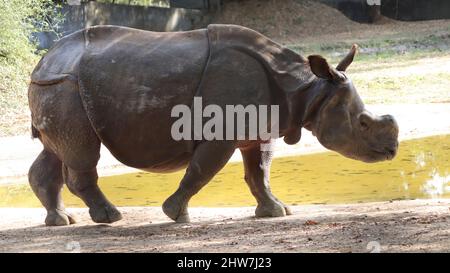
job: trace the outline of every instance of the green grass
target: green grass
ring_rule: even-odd
[[[442,64],[447,66],[450,55],[450,34],[445,33],[437,35],[433,34],[415,37],[410,36],[401,38],[382,37],[366,40],[361,40],[357,42],[360,47],[359,53],[348,70],[348,74],[353,81],[358,91],[365,102],[370,104],[381,103],[434,103],[441,102],[450,103],[450,70],[443,67],[434,71],[428,71],[422,61],[433,57],[437,68]],[[319,54],[325,57],[331,65],[336,65],[349,50],[352,43],[344,41],[313,43],[291,45],[287,46],[303,55]],[[404,71],[414,66],[418,71],[399,76],[399,72]]]
[[[401,60],[409,60],[421,58],[427,56],[441,56],[450,53],[450,34],[428,35],[414,38],[399,38],[395,39],[383,37],[365,40],[356,41],[360,48],[358,58],[358,62],[372,62],[394,58]],[[342,57],[351,47],[354,42],[339,41],[333,42],[286,45],[291,49],[305,56],[312,54],[319,54],[325,56],[331,62],[339,61]]]

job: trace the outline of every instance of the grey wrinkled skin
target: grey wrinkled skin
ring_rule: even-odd
[[[176,119],[171,117],[171,109],[177,104],[192,105],[194,96],[202,96],[203,105],[216,104],[225,109],[224,105],[280,105],[279,124],[280,135],[288,145],[296,143],[301,139],[301,127],[310,130],[325,147],[348,157],[368,162],[392,159],[397,151],[398,126],[392,116],[375,116],[366,110],[352,83],[344,73],[356,53],[355,46],[335,69],[329,66],[324,58],[315,55],[305,58],[250,29],[232,25],[211,25],[206,29],[183,32],[159,33],[114,26],[99,26],[79,31],[60,40],[41,60],[32,73],[28,96],[32,117],[32,134],[43,143],[44,149],[30,168],[29,179],[31,187],[48,212],[46,225],[67,225],[75,222],[75,218],[66,212],[60,195],[63,183],[88,206],[91,217],[97,223],[111,223],[121,219],[121,214],[107,199],[97,185],[97,165],[101,143],[105,145],[117,159],[126,165],[151,172],[170,172],[186,168],[186,172],[177,190],[163,203],[163,211],[176,222],[189,222],[188,201],[223,168],[236,149],[241,149],[245,171],[245,180],[257,201],[256,217],[272,217],[290,214],[289,209],[270,192],[269,175],[272,152],[268,148],[273,143],[267,140],[264,151],[260,150],[261,140],[211,141],[172,140],[170,127]]]

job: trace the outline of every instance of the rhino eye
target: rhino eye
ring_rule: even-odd
[[[362,130],[367,130],[369,126],[368,125],[365,121],[361,120],[360,121],[360,125]]]

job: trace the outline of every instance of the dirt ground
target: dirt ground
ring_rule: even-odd
[[[312,205],[292,207],[294,215],[281,218],[273,218],[257,219],[253,217],[253,208],[190,208],[192,224],[178,224],[171,222],[158,207],[146,207],[120,208],[124,215],[124,220],[110,225],[95,224],[90,220],[86,209],[71,209],[78,217],[79,223],[71,226],[59,227],[46,227],[42,225],[45,215],[44,209],[0,209],[0,252],[450,252],[450,200],[414,200],[348,205]]]
[[[279,42],[287,44],[319,41],[323,42],[350,39],[364,39],[382,36],[402,37],[406,34],[414,36],[419,34],[437,34],[443,32],[448,33],[449,21],[443,20],[408,22],[397,21],[384,17],[375,24],[369,24],[359,23],[351,20],[338,10],[318,1],[306,0],[254,0],[250,1],[234,1],[225,5],[220,15],[215,18],[214,23],[243,25],[256,30]]]

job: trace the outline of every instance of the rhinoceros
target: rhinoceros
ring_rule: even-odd
[[[32,137],[40,139],[44,148],[29,170],[29,180],[31,187],[47,211],[46,225],[68,225],[75,222],[74,216],[66,212],[61,196],[63,184],[86,204],[93,222],[111,223],[121,219],[122,215],[97,186],[98,177],[96,168],[102,143],[122,164],[146,171],[165,173],[187,168],[178,188],[163,204],[163,212],[176,222],[189,222],[188,201],[223,168],[237,148],[241,152],[245,169],[245,180],[257,201],[256,217],[277,217],[291,214],[290,209],[272,194],[269,185],[269,175],[275,139],[189,139],[175,140],[170,132],[174,120],[171,111],[176,105],[191,106],[194,98],[201,97],[204,105],[278,105],[278,134],[288,144],[295,144],[300,140],[302,127],[311,131],[322,145],[347,157],[367,162],[374,162],[393,159],[398,149],[398,125],[391,115],[377,116],[367,111],[352,82],[344,72],[351,63],[357,50],[355,45],[335,68],[319,55],[312,55],[306,58],[253,30],[240,26],[215,24],[199,30],[160,33],[115,26],[97,26],[78,31],[59,40],[40,61],[32,73],[28,94],[32,120]]]

